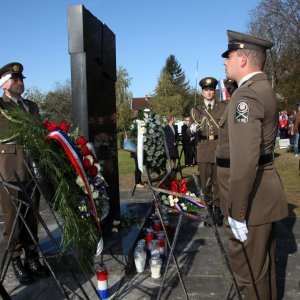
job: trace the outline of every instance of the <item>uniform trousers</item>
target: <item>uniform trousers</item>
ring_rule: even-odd
[[[228,251],[230,264],[239,289],[245,300],[276,300],[276,282],[275,259],[275,223],[268,223],[262,225],[252,226],[248,226],[247,240],[243,243],[236,239],[233,234],[230,226],[226,226],[226,231],[229,237]]]
[[[217,181],[217,166],[215,163],[207,162],[198,162],[198,168],[200,175],[201,186],[203,191],[205,195],[206,204],[209,205],[216,205],[214,206],[220,207],[220,198],[219,189]]]
[[[19,216],[12,238],[9,250],[12,252],[12,258],[19,257],[22,253],[22,248],[30,251],[35,250],[36,246],[29,233],[22,221]],[[2,184],[0,184],[0,202],[2,207],[4,218],[4,229],[3,236],[7,240],[11,232],[16,215],[16,210],[12,200]],[[36,218],[32,209],[28,209],[25,219],[35,239],[38,240],[37,234],[38,228],[38,222]],[[38,211],[40,195],[37,191],[36,194],[32,198],[33,203]],[[12,189],[10,189],[10,192],[13,196],[23,200],[22,193]],[[24,214],[26,209],[25,205],[22,205],[21,213]],[[30,195],[30,188],[29,193]]]

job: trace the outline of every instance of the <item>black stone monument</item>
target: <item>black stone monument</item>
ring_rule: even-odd
[[[109,186],[107,190],[110,201],[110,211],[108,219],[120,213],[120,204],[118,170],[117,139],[116,114],[116,97],[115,93],[116,71],[116,55],[115,36],[113,32],[82,5],[68,6],[68,31],[69,51],[71,59],[72,110],[73,126],[79,126],[85,135],[93,142],[97,156],[103,169],[103,175]]]

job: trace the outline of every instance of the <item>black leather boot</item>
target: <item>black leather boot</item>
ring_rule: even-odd
[[[26,269],[23,265],[20,257],[19,256],[15,258],[12,258],[12,265],[14,273],[19,282],[24,285],[28,285],[31,284],[34,280],[32,276]]]
[[[36,251],[33,251],[29,252],[25,252],[25,257],[24,266],[31,274],[40,278],[44,278],[49,276],[49,270],[44,266],[40,263],[38,253],[34,252]]]
[[[216,225],[220,227],[223,225],[223,218],[224,218],[221,212],[221,211],[220,207],[214,206],[214,220]]]

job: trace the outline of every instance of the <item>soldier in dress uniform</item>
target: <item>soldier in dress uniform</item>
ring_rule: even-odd
[[[12,264],[15,275],[21,284],[30,284],[33,280],[33,275],[40,277],[44,277],[48,276],[48,271],[39,261],[39,256],[36,247],[25,226],[21,226],[21,222],[19,222],[13,236],[10,250],[12,253]],[[18,107],[39,118],[39,111],[37,106],[34,102],[21,98],[24,91],[23,73],[23,65],[17,62],[13,62],[3,66],[0,70],[0,87],[3,88],[4,93],[0,101],[0,108],[8,110]],[[26,182],[28,178],[27,170],[24,164],[24,147],[14,142],[2,140],[0,143],[0,171],[5,181],[11,182],[15,182],[14,171],[18,174],[22,182]],[[4,238],[7,238],[10,234],[16,214],[16,210],[8,194],[1,183],[0,185],[0,201],[4,215]],[[37,238],[38,223],[32,211],[28,210],[26,220],[35,238]],[[2,136],[9,127],[9,122],[5,116],[0,113],[0,132]],[[37,192],[33,198],[34,203],[38,209],[40,195]],[[15,190],[11,190],[12,194],[22,200],[22,194]],[[22,249],[25,249],[25,261],[24,266],[21,260]]]
[[[205,197],[208,209],[213,215],[214,221],[218,226],[222,226],[223,222],[223,217],[221,214],[220,205],[219,190],[217,182],[217,170],[215,153],[218,137],[218,124],[223,114],[226,107],[226,104],[214,98],[216,86],[218,82],[214,77],[204,77],[199,83],[202,89],[202,95],[204,99],[203,103],[194,107],[191,111],[191,115],[194,123],[190,130],[197,133],[197,160],[201,184]]]
[[[266,76],[262,71],[266,60],[266,50],[272,47],[273,43],[254,36],[228,30],[227,34],[229,42],[227,50],[222,55],[225,59],[224,63],[227,78],[234,80],[238,83],[238,87],[233,94],[220,123],[218,144],[216,154],[222,213],[228,221],[226,229],[229,239],[229,260],[238,286],[245,299],[276,299],[276,290],[275,257],[274,250],[275,246],[274,223],[286,217],[288,213],[288,207],[281,183],[273,164],[273,154],[277,130],[278,117],[277,104],[275,94]]]

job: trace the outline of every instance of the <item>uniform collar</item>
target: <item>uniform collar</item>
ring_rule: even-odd
[[[264,73],[261,71],[256,71],[258,72],[253,72],[248,74],[242,78],[239,82],[238,87],[239,87],[245,82],[255,75],[257,74]]]
[[[210,101],[209,101],[205,99],[204,98],[204,103],[206,108],[208,108],[208,104],[211,104],[211,109],[214,107],[215,101],[214,99]]]

